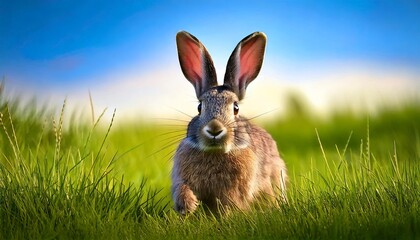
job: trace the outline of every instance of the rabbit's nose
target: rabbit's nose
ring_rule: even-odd
[[[213,136],[215,137],[222,133],[224,131],[222,130],[218,130],[220,131],[214,130],[206,129],[207,133],[208,133]]]
[[[219,139],[223,137],[226,133],[227,131],[223,124],[217,120],[216,119],[212,119],[203,129],[203,132],[206,137],[213,139]]]

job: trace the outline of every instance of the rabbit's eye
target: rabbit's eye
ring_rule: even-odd
[[[201,102],[200,102],[197,107],[197,109],[199,113],[200,115],[201,113],[201,109],[202,105]]]
[[[237,115],[239,111],[239,107],[237,102],[234,102],[234,115]]]

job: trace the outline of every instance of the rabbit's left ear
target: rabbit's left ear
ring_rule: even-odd
[[[236,47],[229,58],[225,75],[224,81],[224,85],[230,87],[237,95],[240,100],[244,98],[246,88],[250,82],[254,80],[258,75],[262,65],[263,61],[266,42],[266,35],[261,32],[255,32],[244,38]]]

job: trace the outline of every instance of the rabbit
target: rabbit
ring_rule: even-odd
[[[238,208],[242,210],[248,209],[256,199],[265,196],[271,199],[268,203],[277,203],[276,196],[279,192],[282,200],[286,201],[286,189],[287,173],[285,162],[280,158],[276,143],[270,135],[263,129],[249,122],[246,118],[239,115],[239,103],[244,97],[248,84],[256,78],[262,66],[266,42],[266,35],[261,32],[255,32],[244,38],[235,48],[228,61],[223,85],[218,85],[215,70],[212,59],[204,46],[196,37],[185,31],[177,32],[176,39],[179,60],[182,71],[187,80],[194,86],[196,95],[199,101],[198,108],[198,115],[192,118],[188,125],[186,136],[180,143],[175,153],[171,177],[172,183],[171,190],[175,210],[182,215],[194,212],[201,201],[212,213],[225,208]]]

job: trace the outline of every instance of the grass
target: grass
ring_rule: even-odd
[[[252,238],[271,239],[287,238],[298,239],[420,239],[420,141],[419,136],[420,102],[414,101],[396,108],[382,108],[373,116],[364,116],[345,111],[335,113],[327,119],[320,119],[302,110],[293,112],[285,118],[266,123],[266,127],[277,141],[289,169],[290,181],[288,192],[289,203],[275,209],[260,207],[247,212],[235,212],[223,217],[208,216],[201,211],[186,217],[180,217],[173,211],[169,195],[171,158],[177,142],[184,134],[184,122],[172,121],[163,125],[147,123],[130,123],[113,127],[113,120],[104,128],[100,123],[101,117],[90,123],[72,121],[79,116],[66,117],[65,106],[58,113],[47,108],[38,109],[35,105],[20,103],[18,99],[6,99],[0,92],[0,239],[49,239],[54,238],[109,239],[248,239]]]

